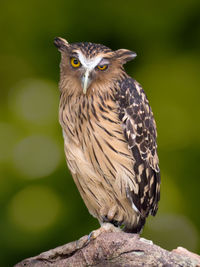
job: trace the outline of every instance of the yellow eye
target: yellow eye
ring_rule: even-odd
[[[106,64],[102,65],[98,65],[97,68],[102,71],[107,69],[108,67],[108,65]]]
[[[72,67],[77,68],[82,64],[80,62],[77,58],[73,57],[72,57],[70,61],[72,66]]]

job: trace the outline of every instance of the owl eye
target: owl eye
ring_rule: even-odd
[[[97,68],[102,71],[107,69],[108,67],[108,65],[106,64],[102,65],[98,65]]]
[[[74,57],[73,56],[70,60],[72,67],[77,68],[81,65],[80,61],[78,59]]]

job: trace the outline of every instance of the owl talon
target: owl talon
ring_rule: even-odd
[[[88,236],[88,242],[93,240],[97,238],[97,237],[103,233],[110,232],[121,232],[121,229],[108,222],[106,222],[102,224],[101,227],[96,230],[92,231]]]
[[[90,232],[90,234],[88,236],[88,242],[93,239],[93,232],[95,231]]]

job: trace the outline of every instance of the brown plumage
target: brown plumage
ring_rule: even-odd
[[[156,127],[152,112],[145,94],[140,85],[126,74],[123,64],[137,56],[134,52],[124,49],[114,51],[100,44],[86,43],[74,43],[70,44],[62,38],[55,38],[54,42],[61,53],[61,61],[60,66],[61,74],[59,86],[61,92],[59,114],[59,119],[63,130],[65,154],[68,166],[80,193],[90,213],[98,219],[100,223],[109,222],[117,226],[124,226],[123,230],[129,232],[140,232],[149,213],[155,216],[160,198],[160,175],[156,147]]]

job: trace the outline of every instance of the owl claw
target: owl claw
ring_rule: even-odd
[[[103,233],[108,232],[121,232],[121,229],[115,226],[111,223],[107,222],[104,222],[101,226],[101,227],[96,230],[92,231],[88,236],[88,242],[93,240],[97,238],[97,237]]]

